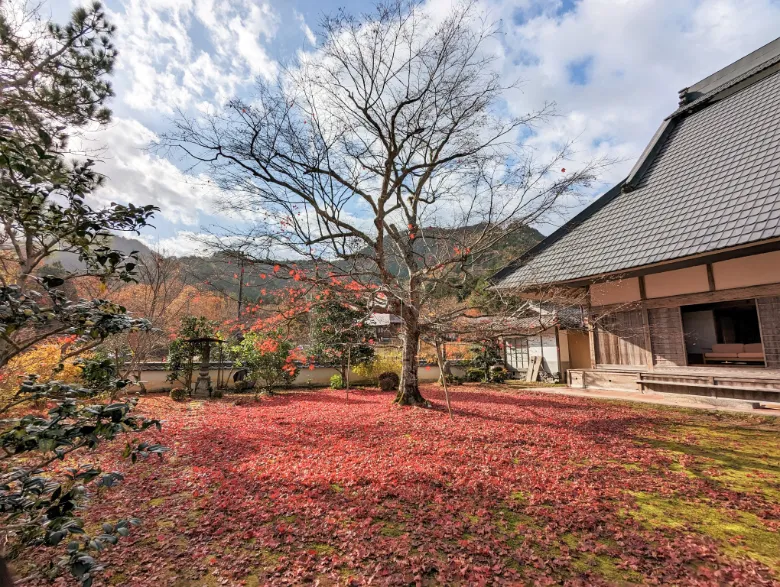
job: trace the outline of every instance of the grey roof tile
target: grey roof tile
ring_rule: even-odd
[[[508,287],[573,280],[631,269],[640,266],[780,236],[780,73],[775,73],[736,93],[690,114],[690,104],[677,112],[681,117],[634,190],[617,196],[551,244],[542,247],[523,265],[498,277],[497,287]]]

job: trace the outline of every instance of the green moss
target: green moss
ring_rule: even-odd
[[[335,492],[336,493],[343,493],[344,490],[342,486],[338,484],[334,483],[330,485],[331,490]]]
[[[107,582],[111,585],[119,585],[126,584],[127,580],[127,576],[121,573],[117,573],[112,576]]]
[[[194,528],[200,524],[199,520],[204,514],[204,510],[198,509],[192,509],[187,512],[187,528]]]
[[[516,532],[519,529],[530,528],[541,529],[544,525],[535,518],[526,514],[517,512],[508,508],[501,508],[498,512],[497,519],[495,523],[500,529]]]
[[[649,528],[676,530],[689,528],[718,542],[723,552],[730,556],[737,557],[747,556],[764,564],[776,573],[780,573],[780,559],[777,554],[780,550],[780,533],[773,531],[764,525],[760,518],[749,512],[720,509],[704,503],[695,503],[676,498],[669,498],[649,493],[634,493],[637,509],[628,513]]]
[[[317,555],[331,555],[335,553],[335,549],[331,546],[327,544],[323,543],[314,543],[307,546],[307,550],[314,550]]]
[[[465,513],[464,516],[469,522],[473,524],[477,524],[480,520],[479,516],[478,516],[474,514]]]
[[[383,522],[380,534],[387,537],[397,537],[403,535],[406,531],[404,524],[398,524],[390,522]]]
[[[580,543],[580,539],[573,533],[567,532],[561,536],[561,541],[565,544],[572,549],[576,549]]]
[[[523,504],[527,503],[527,494],[522,491],[515,491],[510,494],[510,498],[514,501]]]
[[[672,463],[669,469],[682,472],[690,477],[707,479],[732,491],[758,494],[770,501],[780,501],[780,428],[764,425],[759,428],[748,428],[729,425],[714,425],[708,422],[708,425],[690,424],[672,426],[662,438],[645,439],[647,443],[654,447],[668,452],[672,455],[686,455],[686,461]]]
[[[282,555],[267,548],[256,548],[252,550],[258,554],[262,562],[263,566],[268,566],[275,567],[279,562],[282,556]]]
[[[516,512],[508,508],[501,508],[493,518],[493,524],[504,542],[511,548],[518,548],[526,542],[526,534],[529,529],[537,529],[543,527],[534,518],[525,514]]]
[[[166,498],[162,497],[158,497],[160,498],[154,498],[148,501],[147,504],[150,507],[158,507],[164,504]]]
[[[178,536],[171,541],[171,544],[185,550],[189,547],[189,541],[186,537],[182,536]]]
[[[258,576],[254,574],[247,574],[243,579],[243,585],[246,587],[259,587],[260,583],[260,580]]]
[[[641,574],[635,571],[625,569],[618,567],[618,559],[606,555],[589,553],[586,555],[580,556],[572,560],[571,568],[576,572],[581,573],[592,573],[598,575],[611,584],[619,585],[640,584],[644,582]]]

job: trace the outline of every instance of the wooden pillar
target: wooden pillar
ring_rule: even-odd
[[[593,323],[593,315],[589,313],[588,326],[589,345],[590,357],[590,365],[591,369],[595,369],[597,364],[597,356],[598,352],[597,350],[598,338],[595,331],[595,327]]]
[[[758,298],[756,301],[758,311],[761,340],[764,348],[765,362],[767,368],[780,368],[780,296]]]
[[[645,349],[646,364],[649,371],[654,371],[654,365],[652,341],[648,311],[645,304],[643,304],[642,311],[643,328]]]

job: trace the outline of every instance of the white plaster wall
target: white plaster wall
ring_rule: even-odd
[[[645,292],[648,298],[656,298],[709,291],[709,283],[706,264],[687,268],[648,275],[644,276],[645,286]]]
[[[529,347],[529,357],[542,356],[543,360],[543,365],[547,373],[553,374],[557,372],[561,372],[561,366],[558,360],[558,351],[556,342],[555,329],[551,328],[539,334],[528,337]]]
[[[292,386],[302,387],[306,386],[325,387],[329,385],[330,377],[339,372],[335,369],[327,367],[317,367],[313,370],[302,369]],[[157,370],[141,371],[141,379],[148,391],[158,391],[170,389],[174,385],[166,380],[168,372]],[[418,368],[418,377],[420,381],[428,383],[438,381],[440,372],[438,366],[432,365]],[[350,380],[351,384],[359,385],[367,382],[354,373],[351,373]],[[212,384],[216,385],[218,372],[215,368],[210,373]],[[456,367],[452,367],[453,374],[463,377],[464,373],[463,369]],[[229,370],[223,370],[223,378],[227,378]],[[229,388],[233,387],[232,378],[228,378]]]
[[[720,290],[776,283],[780,283],[780,250],[767,253],[743,257],[715,263],[712,266],[716,289]]]
[[[592,306],[600,306],[637,301],[641,300],[639,281],[637,277],[608,282],[592,284],[589,289]]]

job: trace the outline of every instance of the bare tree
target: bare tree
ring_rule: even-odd
[[[495,32],[471,2],[457,6],[442,20],[434,19],[421,5],[400,0],[378,6],[373,14],[357,19],[342,13],[323,21],[324,42],[316,53],[303,56],[275,85],[260,83],[253,100],[233,100],[223,110],[196,119],[181,115],[160,147],[182,151],[197,167],[207,167],[213,180],[230,194],[223,202],[253,227],[210,236],[208,241],[229,249],[239,242],[252,261],[283,269],[280,274],[334,288],[348,280],[375,287],[387,296],[404,321],[403,369],[397,403],[409,405],[426,403],[418,389],[417,355],[426,307],[436,303],[441,287],[454,287],[504,238],[543,218],[592,181],[597,162],[566,173],[560,165],[570,155],[568,145],[542,164],[518,141],[552,114],[550,106],[521,117],[503,116],[505,90],[489,50]]]
[[[135,315],[142,317],[150,323],[151,329],[145,331],[131,332],[116,336],[103,345],[114,357],[117,362],[117,372],[123,377],[133,374],[139,380],[142,364],[154,358],[166,355],[170,335],[188,310],[187,278],[178,259],[166,256],[159,250],[139,257],[136,273],[136,283],[127,285],[110,296],[113,301],[120,303]]]

